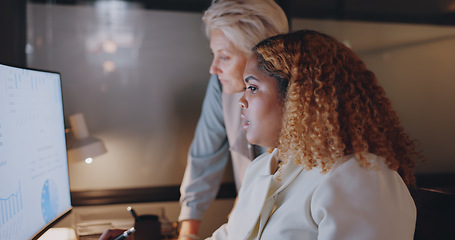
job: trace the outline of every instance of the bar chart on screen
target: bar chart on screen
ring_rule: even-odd
[[[6,196],[0,196],[0,216],[1,214],[0,223],[0,239],[13,239],[20,232],[22,224],[23,213],[23,200],[22,193],[21,184],[19,181],[16,191]]]

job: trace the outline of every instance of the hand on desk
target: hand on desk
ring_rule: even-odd
[[[199,226],[200,221],[198,220],[187,220],[182,222],[180,231],[180,235],[177,240],[193,240],[198,239],[197,237]],[[100,237],[99,240],[113,240],[122,234],[127,230],[125,229],[106,229]],[[134,240],[134,234],[130,236],[125,240]]]
[[[113,240],[120,235],[124,233],[127,229],[108,229],[107,231],[106,229],[100,237],[99,240]],[[128,237],[127,240],[134,240],[133,235],[132,235]]]

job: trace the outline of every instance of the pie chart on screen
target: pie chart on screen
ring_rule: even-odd
[[[56,185],[54,181],[49,179],[47,179],[44,183],[41,194],[41,205],[42,215],[45,222],[47,223],[54,219],[57,215],[58,211],[58,190]]]

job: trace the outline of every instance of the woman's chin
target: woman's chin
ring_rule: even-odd
[[[257,138],[253,137],[248,137],[248,129],[247,132],[247,137],[246,135],[247,140],[250,144],[262,146],[264,145],[261,145],[261,140],[260,142]]]
[[[246,135],[247,141],[251,144],[260,146],[266,148],[277,148],[278,146],[279,145],[275,142],[265,141],[263,140],[270,140],[268,139],[261,138],[257,137],[254,137],[250,135],[249,137],[248,133],[248,129]]]

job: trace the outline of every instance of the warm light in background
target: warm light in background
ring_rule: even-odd
[[[103,69],[105,73],[109,73],[114,71],[116,68],[116,66],[114,62],[112,61],[105,61],[103,64]]]
[[[85,161],[87,164],[91,164],[93,161],[93,159],[91,158],[86,158]]]
[[[105,40],[102,45],[102,48],[104,52],[112,54],[116,52],[117,52],[117,45],[113,40],[109,39],[107,40]]]
[[[69,121],[71,126],[71,130],[68,134],[67,140],[68,144],[68,158],[69,162],[75,162],[85,160],[86,164],[90,164],[93,160],[92,158],[98,156],[107,152],[103,142],[101,140],[91,137],[88,130],[83,113],[77,113],[69,116]]]

